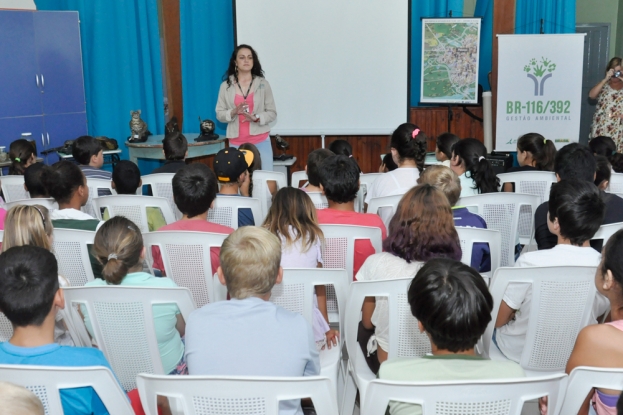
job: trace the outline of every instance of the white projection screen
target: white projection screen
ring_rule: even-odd
[[[409,2],[404,0],[235,0],[236,38],[237,44],[248,44],[256,49],[266,77],[272,88],[278,112],[277,122],[270,132],[285,135],[383,135],[391,133],[398,125],[407,121],[408,108]]]

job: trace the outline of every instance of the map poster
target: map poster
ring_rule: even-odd
[[[584,34],[541,34],[537,35],[498,35],[499,54],[497,111],[496,120],[496,151],[515,151],[518,138],[527,133],[536,132],[553,141],[557,150],[569,143],[579,141],[580,116],[582,97]]]
[[[425,18],[422,21],[422,70],[420,103],[439,103],[474,104],[478,102],[478,74],[481,18],[434,18],[429,19]]]

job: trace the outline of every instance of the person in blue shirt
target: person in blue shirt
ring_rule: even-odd
[[[94,348],[60,346],[54,342],[54,329],[57,310],[65,307],[64,294],[58,283],[58,266],[54,254],[43,248],[32,246],[11,247],[0,256],[0,309],[12,323],[15,332],[9,341],[0,343],[0,364],[36,365],[45,366],[103,366],[113,371],[102,352]],[[104,415],[108,412],[96,392],[90,387],[62,389],[60,395],[63,408],[65,414],[89,414]]]
[[[249,196],[241,193],[241,187],[251,179],[247,168],[253,163],[254,157],[253,152],[246,150],[242,151],[232,147],[219,151],[215,157],[214,162],[214,169],[220,185],[220,190],[216,197],[229,196]],[[255,226],[255,221],[252,212],[250,208],[243,208],[238,210],[238,227],[247,226]],[[248,188],[248,186],[243,187]]]

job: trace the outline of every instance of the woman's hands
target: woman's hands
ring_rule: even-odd
[[[232,119],[233,118],[240,114],[248,114],[248,103],[246,102],[242,102],[234,108],[231,112]]]

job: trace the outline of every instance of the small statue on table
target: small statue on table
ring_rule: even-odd
[[[208,120],[201,120],[201,117],[199,117],[200,125],[200,132],[199,137],[195,138],[195,142],[202,142],[215,140],[219,138],[219,135],[214,133],[215,128],[215,124],[212,120],[206,119]]]

